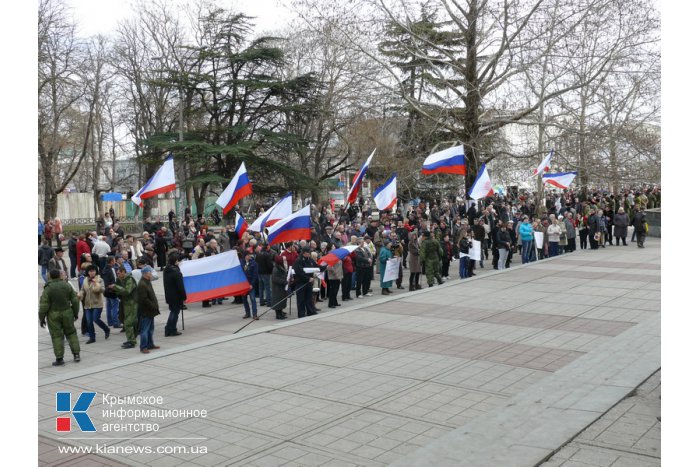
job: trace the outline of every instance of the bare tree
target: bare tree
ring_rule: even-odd
[[[38,25],[39,32],[38,39],[39,53],[38,58],[38,95],[39,99],[38,126],[38,151],[41,181],[44,198],[44,216],[50,218],[56,216],[57,206],[57,195],[65,190],[80,168],[88,149],[88,142],[92,128],[94,107],[97,88],[90,86],[81,75],[80,65],[82,58],[82,48],[75,36],[75,24],[68,18],[65,5],[59,0],[42,0],[39,6]],[[77,135],[71,129],[81,114],[86,116],[87,122],[81,135]]]

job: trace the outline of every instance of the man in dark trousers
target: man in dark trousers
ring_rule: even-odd
[[[70,264],[70,278],[77,278],[76,269],[78,263],[77,259],[78,257],[77,252],[77,248],[78,236],[76,232],[72,232],[71,237],[68,241],[68,248]]]
[[[60,272],[56,269],[51,269],[49,273],[49,281],[45,286],[40,300],[39,317],[41,328],[46,327],[48,317],[48,326],[56,359],[51,365],[56,366],[64,365],[64,336],[68,342],[75,362],[80,362],[80,348],[74,323],[78,319],[79,309],[79,302],[72,286],[60,278]]]
[[[140,352],[147,354],[152,350],[161,348],[154,344],[153,338],[154,326],[154,317],[160,314],[157,299],[151,283],[153,268],[150,266],[145,266],[141,271],[142,275],[137,287],[137,297],[138,311],[141,317],[140,338]]]
[[[116,329],[121,329],[122,325],[119,320],[118,316],[119,312],[119,299],[112,286],[116,283],[117,277],[115,269],[115,256],[107,256],[105,267],[104,267],[100,274],[104,282],[105,291],[104,296],[106,300],[107,322],[108,325]]]
[[[179,268],[179,255],[176,253],[168,255],[167,264],[163,274],[165,296],[170,312],[165,328],[165,337],[178,336],[183,333],[177,331],[177,323],[180,312],[187,298],[185,289],[183,276]]]
[[[301,318],[317,314],[312,302],[312,298],[314,274],[304,272],[304,268],[313,268],[317,266],[310,256],[311,251],[309,247],[302,248],[302,255],[298,257],[293,266],[294,274],[294,288],[296,295],[297,303],[298,317]]]

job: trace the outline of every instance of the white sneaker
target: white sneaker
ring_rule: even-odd
[[[366,296],[370,296],[369,297],[373,296],[373,293],[367,293]]]
[[[360,295],[355,298],[361,299],[365,296],[362,295]]]
[[[450,280],[450,276],[447,276],[443,279],[447,280]]]

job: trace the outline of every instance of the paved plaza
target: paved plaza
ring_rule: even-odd
[[[660,314],[661,240],[648,237],[645,250],[632,246],[581,251],[523,266],[518,255],[511,270],[493,271],[489,261],[476,277],[460,282],[453,262],[452,279],[442,286],[415,292],[402,291],[344,303],[333,312],[322,302],[322,313],[309,319],[277,321],[271,311],[236,335],[232,334],[246,324],[241,305],[227,304],[204,309],[193,303],[184,314],[185,328],[182,337],[162,337],[167,314],[161,279],[153,284],[161,305],[154,340],[161,348],[148,355],[120,348],[125,334],[113,333],[107,341],[98,329],[96,344],[81,346],[82,361],[54,369],[49,332],[39,328],[39,456],[41,465],[242,465],[473,466],[660,466]],[[162,404],[118,408],[207,410],[206,417],[124,419],[110,417],[103,393],[118,396],[142,395],[162,397]],[[88,413],[98,430],[94,433],[56,431],[55,392],[98,393]],[[158,432],[102,431],[103,424],[158,423]],[[119,453],[60,453],[59,446],[97,446],[115,447]],[[138,447],[151,447],[151,454],[133,452]],[[192,452],[205,445],[207,452]]]

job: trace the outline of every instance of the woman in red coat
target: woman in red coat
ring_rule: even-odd
[[[77,267],[80,271],[82,256],[83,252],[89,254],[90,256],[91,250],[88,244],[85,240],[85,235],[79,235],[78,240],[76,247],[77,263]]]

